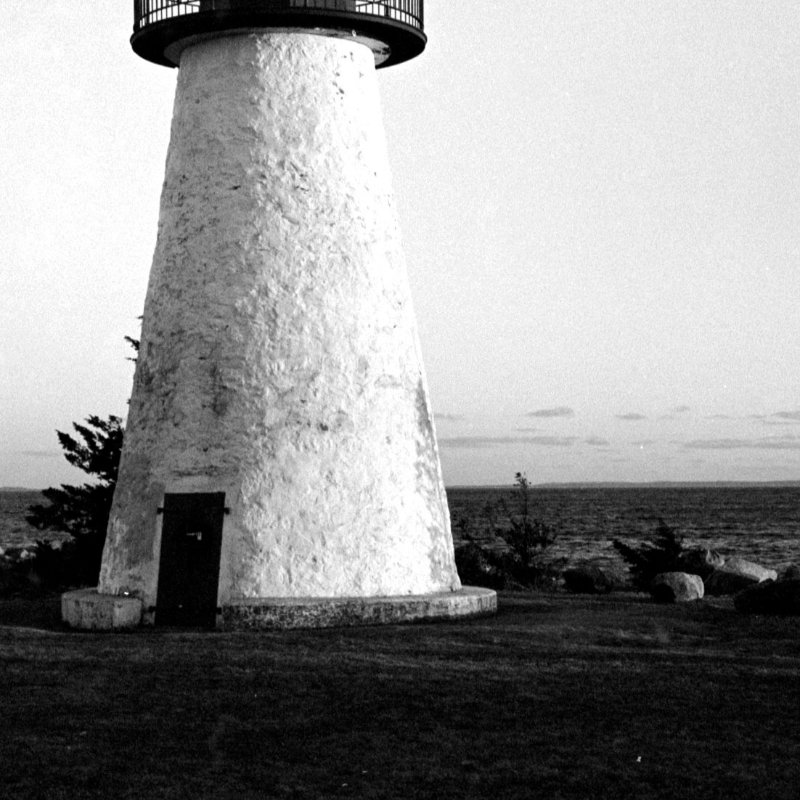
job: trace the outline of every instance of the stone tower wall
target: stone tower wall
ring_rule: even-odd
[[[229,512],[224,523],[218,598],[365,596],[420,594],[458,589],[448,511],[394,206],[372,51],[359,43],[302,33],[271,33],[220,37],[191,46],[182,54],[159,222],[122,461],[98,589],[105,594],[131,593],[155,605],[164,492],[225,492]]]

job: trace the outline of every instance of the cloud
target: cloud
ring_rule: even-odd
[[[776,437],[774,438],[764,438],[756,440],[740,439],[710,439],[689,441],[684,444],[684,448],[689,449],[720,450],[745,449],[784,450],[800,450],[800,439],[793,437]]]
[[[663,415],[658,418],[664,420],[675,420],[680,416],[685,415],[691,411],[690,406],[686,405],[680,405],[671,409],[668,413]]]
[[[637,413],[628,413],[620,415],[616,415],[617,419],[625,421],[639,421],[647,419],[647,416]]]
[[[434,419],[437,421],[441,421],[458,422],[462,421],[466,418],[462,415],[446,413],[438,413],[434,412]]]
[[[800,422],[800,411],[780,411],[770,415],[783,421],[792,422]]]
[[[563,406],[562,407],[558,407],[542,409],[532,412],[527,413],[525,416],[535,418],[567,418],[575,416],[573,408]]]
[[[559,447],[571,446],[577,441],[577,437],[537,436],[517,436],[495,437],[463,436],[465,437],[444,437],[438,438],[439,447],[456,449],[461,448],[478,449],[506,445],[517,445],[521,444],[538,446]]]
[[[461,437],[437,437],[437,442],[440,448],[465,449],[475,449],[491,447],[501,443],[500,439],[487,437],[471,437],[463,436]]]
[[[788,425],[792,425],[800,423],[800,411],[779,411],[768,415],[766,414],[752,414],[745,418],[760,421],[765,425],[771,426]]]

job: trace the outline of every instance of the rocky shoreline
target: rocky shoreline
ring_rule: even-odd
[[[770,614],[788,616],[800,616],[800,566],[792,564],[777,571],[737,556],[726,558],[717,552],[706,548],[691,548],[682,552],[675,561],[654,577],[648,588],[653,601],[661,603],[683,603],[701,600],[705,597],[732,597],[737,610],[744,613]],[[590,561],[572,566],[563,572],[565,590],[577,594],[605,594],[626,586],[625,577],[600,563]]]

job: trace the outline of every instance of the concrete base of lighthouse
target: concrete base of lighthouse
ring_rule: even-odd
[[[61,598],[61,609],[62,621],[71,628],[86,630],[119,630],[137,628],[143,622],[143,605],[140,598],[99,594],[96,589],[81,589],[64,593]]]
[[[221,607],[217,616],[216,628],[224,631],[294,629],[394,624],[489,615],[497,611],[497,595],[493,590],[476,587],[464,587],[454,592],[386,597],[306,598],[254,598],[229,603]],[[153,612],[146,612],[140,599],[98,593],[96,589],[84,589],[65,593],[62,597],[62,619],[71,628],[87,630],[119,630],[132,629],[154,621]]]

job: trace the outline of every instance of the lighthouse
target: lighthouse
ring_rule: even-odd
[[[123,451],[97,589],[64,594],[61,608],[66,623],[78,628],[114,628],[147,624],[249,629],[380,623],[487,613],[497,606],[494,592],[461,586],[456,569],[449,514],[394,203],[375,71],[412,59],[425,48],[422,0],[134,0],[133,51],[150,62],[179,69],[155,252],[150,275]]]

